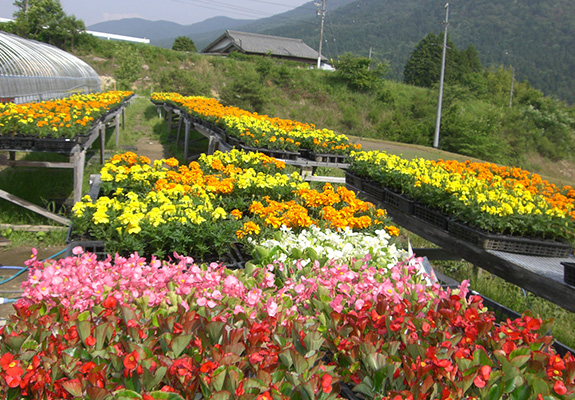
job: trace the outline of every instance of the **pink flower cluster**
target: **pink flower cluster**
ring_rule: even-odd
[[[174,254],[174,262],[162,261],[152,258],[149,263],[136,253],[128,258],[116,256],[112,263],[111,256],[100,262],[94,255],[79,248],[74,250],[75,256],[57,260],[39,261],[34,257],[28,261],[29,271],[28,280],[21,285],[24,290],[23,298],[30,302],[44,302],[51,307],[58,304],[80,311],[89,310],[111,297],[124,304],[131,304],[140,299],[148,308],[165,303],[169,305],[182,305],[186,310],[200,308],[213,315],[225,310],[229,315],[243,313],[254,317],[261,311],[274,318],[281,310],[284,316],[304,318],[297,310],[306,309],[312,298],[317,296],[318,288],[330,298],[329,306],[339,314],[344,310],[361,310],[364,306],[374,303],[380,295],[397,304],[404,298],[420,303],[432,303],[445,294],[437,285],[428,287],[424,283],[424,278],[416,273],[421,269],[416,263],[399,263],[390,270],[383,271],[370,265],[368,257],[353,268],[334,260],[322,267],[316,260],[308,276],[297,280],[289,279],[277,286],[274,270],[290,268],[277,261],[255,269],[250,273],[243,270],[232,271],[217,263],[199,266],[194,263],[192,258]]]

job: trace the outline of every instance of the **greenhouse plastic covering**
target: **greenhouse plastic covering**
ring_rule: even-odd
[[[83,61],[76,57],[56,47],[43,43],[22,38],[15,35],[0,31],[0,102],[8,102],[21,103],[46,100],[67,97],[76,93],[92,93],[100,91],[100,80],[96,71]]]

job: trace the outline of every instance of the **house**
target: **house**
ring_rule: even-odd
[[[317,63],[318,57],[318,52],[304,43],[301,39],[297,39],[273,36],[236,31],[226,30],[226,32],[202,50],[202,54],[217,55],[227,55],[235,51],[251,55],[270,55],[273,57],[312,64]],[[322,56],[322,61],[326,61],[326,58]]]

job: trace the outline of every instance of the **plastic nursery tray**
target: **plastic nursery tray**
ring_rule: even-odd
[[[559,258],[569,256],[573,251],[571,245],[564,243],[529,238],[508,236],[489,233],[476,229],[464,224],[455,221],[449,220],[448,225],[448,232],[453,236],[478,246],[486,250],[494,250],[512,253],[537,256],[546,257],[555,257]]]
[[[569,285],[574,286],[575,286],[575,261],[573,262],[561,262],[561,263],[564,267],[564,282]]]
[[[362,188],[364,179],[347,170],[344,171],[345,176],[346,184],[352,187],[356,190],[363,190]]]
[[[413,216],[434,226],[446,230],[448,229],[448,222],[449,220],[447,216],[422,204],[414,203],[413,206]]]
[[[323,153],[317,153],[310,150],[306,152],[306,157],[312,161],[322,162],[335,163],[345,163],[349,162],[348,155]]]
[[[280,150],[276,150],[263,148],[257,148],[249,146],[243,145],[238,146],[244,150],[250,152],[259,152],[278,159],[291,160],[295,160],[299,157],[300,153],[291,151]]]

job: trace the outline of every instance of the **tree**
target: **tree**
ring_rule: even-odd
[[[362,91],[374,90],[388,71],[388,65],[378,62],[374,63],[368,58],[356,56],[350,53],[346,53],[339,58],[334,64],[336,71],[336,75],[343,80],[353,88]]]
[[[404,83],[422,87],[430,87],[439,82],[441,68],[443,45],[443,34],[439,35],[430,33],[421,40],[411,54],[404,69]],[[448,38],[445,71],[445,81],[449,83],[456,83],[465,84],[469,79],[469,75],[481,72],[483,69],[476,50],[472,44],[466,49],[459,52],[452,41]]]
[[[194,54],[197,50],[193,40],[186,36],[178,36],[174,41],[172,48],[172,50],[177,51],[194,52]]]
[[[14,13],[15,20],[13,28],[15,34],[28,38],[51,44],[64,49],[69,48],[73,48],[74,42],[85,33],[85,26],[83,21],[77,19],[73,16],[69,16],[65,14],[59,0],[16,0],[14,3],[18,10]]]

